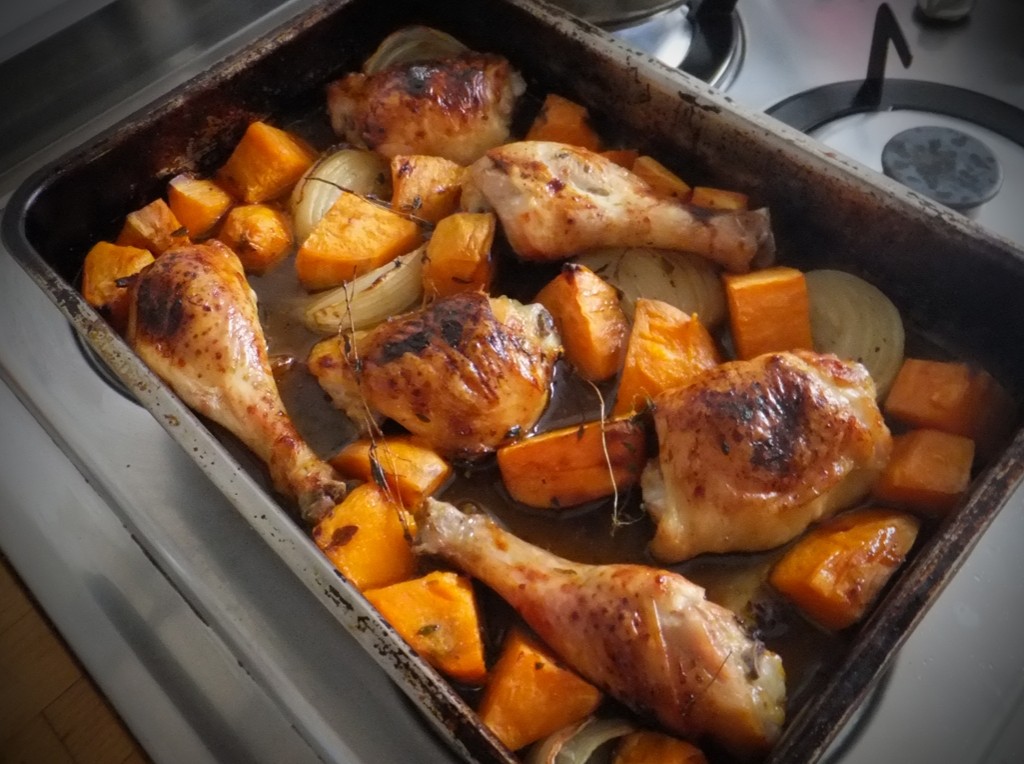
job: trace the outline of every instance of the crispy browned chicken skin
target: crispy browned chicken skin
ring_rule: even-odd
[[[732,611],[706,600],[704,590],[679,574],[647,566],[623,564],[587,565],[560,558],[503,530],[483,514],[465,515],[450,504],[428,499],[419,519],[418,551],[439,555],[492,588],[510,604],[562,660],[600,688],[644,716],[654,719],[676,734],[695,739],[708,735],[741,758],[765,753],[777,739],[784,719],[786,691],[782,659],[747,634]]]
[[[304,518],[313,523],[345,496],[346,486],[330,466],[320,459],[298,433],[284,408],[270,366],[265,338],[258,318],[256,301],[237,256],[222,243],[212,239],[209,243],[185,245],[168,250],[138,275],[132,286],[127,339],[144,362],[174,390],[187,406],[228,429],[268,465],[275,489],[297,500]]]
[[[767,354],[748,361],[728,362],[705,372],[688,384],[665,392],[653,398],[660,455],[649,463],[642,476],[643,501],[658,525],[651,549],[658,559],[675,563],[701,553],[764,550],[789,541],[814,522],[858,501],[866,494],[889,458],[892,440],[875,400],[875,386],[863,366],[826,355],[800,351]]]
[[[517,98],[525,89],[523,81],[504,58],[491,54],[468,52],[457,56],[424,62],[400,64],[370,75],[353,73],[329,84],[327,90],[328,112],[335,135],[353,144],[367,146],[389,157],[401,154],[425,154],[441,156],[461,164],[469,164],[489,149],[506,141],[509,136],[509,126]]]
[[[524,305],[505,297],[492,298],[474,291],[439,299],[424,309],[391,319],[353,338],[324,340],[311,354],[309,368],[336,405],[358,424],[374,413],[391,418],[450,458],[473,459],[530,430],[544,411],[549,400],[555,363],[562,349],[550,315],[541,305]]]

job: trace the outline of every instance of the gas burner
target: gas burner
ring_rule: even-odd
[[[899,132],[886,143],[881,155],[882,168],[887,175],[916,191],[957,210],[971,209],[992,199],[998,191],[1002,182],[1001,167],[995,154],[986,144],[974,137],[956,129],[926,124]]]
[[[1024,241],[1024,223],[1012,202],[1024,192],[1024,109],[976,91],[932,81],[885,77],[887,52],[891,43],[905,68],[911,66],[911,50],[889,6],[884,3],[878,7],[865,79],[834,82],[797,93],[766,109],[769,114],[870,167],[1016,241]],[[950,174],[941,178],[932,171],[945,160]],[[1009,187],[999,194],[1005,180]]]
[[[631,46],[645,52],[672,67],[678,68],[711,84],[724,89],[732,82],[742,61],[745,47],[744,33],[736,8],[736,0],[704,0],[678,3],[641,17],[632,17],[625,21],[601,24],[607,29]]]

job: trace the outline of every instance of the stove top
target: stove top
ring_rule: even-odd
[[[411,710],[379,677],[343,668],[357,648],[318,614],[317,604],[271,554],[242,560],[234,513],[149,416],[116,393],[86,365],[63,318],[4,252],[0,254],[0,421],[18,433],[0,448],[0,545],[156,761],[332,761],[449,760],[450,754],[420,726]],[[880,3],[863,0],[705,0],[700,6],[665,2],[653,17],[610,24],[612,33],[721,87],[738,105],[779,115],[855,161],[882,172],[882,157],[894,137],[921,127],[955,130],[984,144],[996,156],[999,182],[991,199],[964,211],[994,232],[1024,244],[1024,215],[1019,214],[1024,165],[1020,144],[1001,129],[936,110],[890,104],[907,80],[963,89],[1015,112],[1024,107],[1023,3],[1012,0],[978,0],[964,22],[930,23],[910,0],[887,3],[910,56],[886,36],[884,61],[871,53]],[[314,3],[309,0],[46,0],[28,8],[4,6],[0,20],[0,81],[4,82],[5,108],[0,114],[0,205],[27,174]],[[837,744],[830,760],[852,764],[890,760],[895,749],[908,761],[988,762],[1024,760],[1024,618],[1018,590],[1024,575],[1024,496],[1014,497],[904,647],[888,680]],[[855,93],[884,73],[878,106],[807,125],[779,111],[796,97],[844,83]],[[338,638],[311,656],[303,637],[313,632]],[[381,718],[389,719],[389,735],[375,732]],[[146,535],[162,540],[156,547],[139,542]],[[244,578],[265,575],[259,587]]]
[[[973,4],[961,2],[814,2],[810,0],[784,0],[774,3],[705,0],[696,6],[685,4],[609,29],[631,45],[722,88],[739,102],[764,111],[832,147],[847,156],[969,216],[992,231],[1017,242],[1024,242],[1024,218],[1016,212],[1016,202],[1024,191],[1024,59],[1009,30],[1024,28],[1024,5],[1010,2]],[[915,154],[918,169],[882,163],[898,147],[912,150],[908,141],[922,135],[955,136],[952,143],[923,142]],[[954,146],[970,146],[957,162]]]

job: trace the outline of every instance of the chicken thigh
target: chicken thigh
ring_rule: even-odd
[[[484,514],[466,515],[450,504],[428,499],[418,525],[417,551],[438,555],[489,586],[507,601],[568,666],[641,715],[657,720],[672,732],[695,740],[707,735],[741,758],[764,753],[777,739],[784,719],[786,687],[781,659],[748,634],[731,611],[707,600],[703,589],[678,574],[646,566],[625,564],[586,565],[560,558],[501,529]]]
[[[751,360],[728,362],[705,372],[689,383],[654,396],[659,455],[648,463],[641,480],[644,503],[658,526],[650,550],[660,561],[677,562],[705,552],[755,551],[772,548],[791,540],[813,522],[833,514],[864,497],[888,460],[893,442],[876,403],[874,383],[862,365],[807,351],[765,354]]]
[[[347,487],[330,466],[319,458],[299,434],[284,408],[270,366],[265,338],[258,318],[256,301],[237,256],[222,243],[212,239],[209,243],[179,246],[166,251],[139,275],[132,285],[127,340],[146,364],[171,387],[186,405],[228,429],[268,465],[275,489],[297,500],[304,519],[312,523],[345,497]]]
[[[391,418],[451,459],[475,459],[532,428],[549,403],[555,363],[562,349],[550,314],[540,305],[523,305],[507,297],[492,297],[473,291],[440,299],[419,311],[395,317],[365,333],[322,341],[312,351],[308,367],[335,404],[358,424],[376,413]]]
[[[605,157],[582,148],[546,141],[525,141],[506,144],[490,150],[470,167],[471,189],[467,195],[480,194],[494,210],[514,251],[527,260],[557,260],[600,247],[651,247],[696,253],[735,272],[747,271],[753,262],[765,265],[774,256],[774,240],[767,211],[714,211],[690,206],[678,200],[658,194],[638,176]]]
[[[425,154],[441,156],[461,164],[469,164],[491,148],[508,140],[511,119],[517,99],[525,90],[525,82],[503,57],[495,55],[467,52],[457,56],[422,62],[398,64],[372,74],[353,73],[329,84],[327,90],[328,113],[335,134],[350,143],[367,146],[389,157],[401,154]]]

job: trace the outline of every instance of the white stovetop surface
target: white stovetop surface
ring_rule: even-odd
[[[62,317],[5,250],[0,255],[0,546],[156,762],[452,761],[451,753],[428,732],[410,705],[259,538],[244,541],[253,531],[145,411],[120,397],[87,368]],[[1020,582],[1024,580],[1024,498],[1018,491],[904,647],[876,712],[841,762],[1020,762],[1024,757],[1024,619]],[[31,166],[67,149],[308,4],[303,0],[283,5],[256,24],[233,30],[225,46],[168,66],[154,86],[110,107],[19,168],[0,168],[0,195]]]

